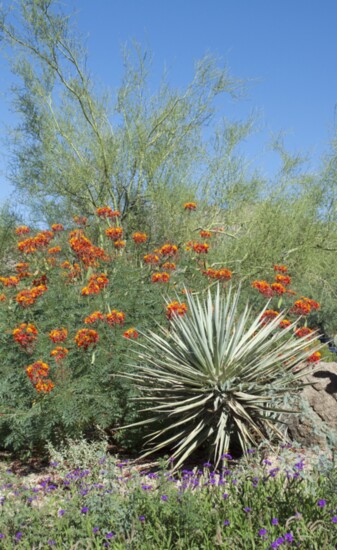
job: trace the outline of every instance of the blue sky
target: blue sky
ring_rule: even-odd
[[[243,146],[246,157],[267,177],[275,175],[279,162],[269,147],[273,135],[285,132],[285,146],[291,151],[300,152],[309,155],[308,169],[318,169],[322,155],[327,151],[334,129],[337,100],[337,73],[336,69],[337,47],[337,0],[123,0],[63,0],[64,10],[69,13],[75,11],[79,31],[85,36],[90,69],[97,81],[116,89],[120,83],[123,70],[120,48],[134,39],[153,54],[153,72],[151,78],[154,87],[158,83],[164,67],[168,68],[169,79],[173,86],[184,86],[192,79],[194,62],[207,53],[213,53],[226,63],[233,76],[249,80],[247,96],[238,102],[226,101],[220,111],[231,119],[244,120],[253,110],[258,116],[256,131]],[[0,203],[10,195],[11,189],[6,179],[9,159],[5,142],[7,126],[14,124],[15,120],[10,108],[10,95],[7,91],[13,79],[4,58],[0,58],[1,75],[0,96]],[[11,0],[4,0],[5,5]]]

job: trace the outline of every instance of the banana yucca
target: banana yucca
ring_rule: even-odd
[[[140,399],[148,405],[143,411],[150,417],[131,426],[160,424],[161,428],[154,431],[145,438],[150,449],[142,456],[164,449],[172,450],[172,457],[177,459],[176,467],[180,466],[188,456],[205,442],[209,446],[209,455],[217,466],[223,454],[227,452],[235,439],[244,451],[264,440],[285,440],[284,430],[280,430],[280,416],[286,411],[282,405],[284,394],[298,390],[303,386],[303,371],[307,357],[318,349],[317,335],[298,339],[293,334],[296,322],[283,329],[278,328],[284,316],[283,312],[265,324],[260,319],[267,307],[254,319],[251,310],[247,305],[239,315],[239,291],[228,290],[226,295],[222,294],[218,286],[213,300],[210,290],[204,302],[187,294],[188,313],[184,317],[176,316],[170,324],[170,330],[161,329],[161,336],[152,332],[143,335],[142,342],[137,342],[137,366],[133,372],[124,375],[135,381],[141,393]]]

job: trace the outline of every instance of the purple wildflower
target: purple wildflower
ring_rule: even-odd
[[[232,460],[233,458],[231,454],[227,453],[226,453],[221,456],[222,461],[223,459]]]
[[[318,499],[317,505],[322,508],[326,505],[326,500],[324,499],[320,499],[319,501]]]
[[[337,515],[332,517],[332,522],[336,524],[337,524]]]
[[[0,539],[6,538],[4,537],[6,536],[2,533],[0,533]]]
[[[96,534],[99,530],[99,527],[94,527],[92,531],[94,533],[92,534]]]
[[[81,512],[82,514],[86,514],[89,510],[89,508],[85,506],[86,507],[82,507]]]
[[[15,539],[18,541],[22,538],[23,534],[22,532],[18,532],[17,534],[16,532]]]
[[[251,511],[251,508],[249,507],[245,507],[244,510],[247,514],[248,513]]]
[[[262,537],[265,537],[267,534],[267,530],[264,528],[263,528],[259,530],[258,535]]]
[[[168,496],[166,495],[161,495],[161,500],[163,501],[167,501],[168,500]]]
[[[110,532],[106,534],[106,538],[109,539],[113,538],[115,535],[115,533],[114,532]]]
[[[58,512],[58,514],[60,517],[64,515],[65,511],[64,509],[60,509]]]
[[[229,493],[225,493],[222,495],[223,499],[227,499],[229,495],[227,494]]]
[[[288,542],[292,542],[294,541],[294,537],[293,537],[292,533],[286,533],[284,536],[285,541]]]
[[[279,523],[278,518],[272,518],[271,523],[273,525],[277,525]]]
[[[223,523],[224,526],[226,526],[230,525],[230,521],[229,520],[225,520]]]
[[[139,516],[138,520],[139,518],[139,521],[144,522],[145,520],[145,516],[141,515],[143,516]]]
[[[56,545],[56,541],[55,541],[51,539],[50,538],[47,542],[47,543],[49,546],[53,546]]]

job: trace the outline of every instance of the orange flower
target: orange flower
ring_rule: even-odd
[[[122,240],[117,240],[115,241],[114,242],[114,247],[118,250],[119,250],[124,248],[126,244],[126,241]]]
[[[48,254],[52,255],[60,253],[62,249],[61,248],[60,246],[57,246],[53,247],[49,249],[48,250]]]
[[[118,217],[121,215],[119,211],[113,211],[110,206],[107,206],[103,207],[97,208],[96,212],[98,216],[107,219],[105,218],[110,218],[110,219]]]
[[[161,282],[165,283],[169,281],[170,280],[170,276],[167,272],[163,272],[159,273],[160,272],[152,274],[151,281],[154,283]]]
[[[5,302],[6,300],[6,296],[3,292],[1,295],[0,293],[0,302]]]
[[[315,352],[307,358],[307,362],[310,363],[314,363],[319,362],[321,357],[321,353],[317,351],[318,352]]]
[[[282,265],[274,265],[274,271],[277,271],[282,273],[286,273],[288,270],[288,268],[286,266]]]
[[[143,259],[145,263],[152,264],[154,265],[159,263],[160,259],[158,255],[154,254],[148,254],[144,256]]]
[[[280,283],[285,286],[289,286],[291,283],[291,277],[286,275],[276,275],[275,279],[277,283]]]
[[[55,232],[65,231],[64,230],[64,226],[62,224],[58,223],[57,224],[53,224],[51,227],[51,229]]]
[[[223,280],[227,281],[231,279],[232,275],[232,271],[228,270],[227,268],[223,268],[217,269],[210,268],[202,272],[204,275],[212,279]]]
[[[69,282],[73,280],[74,279],[79,278],[81,274],[81,269],[79,264],[78,263],[70,264],[70,262],[66,261],[61,264],[61,268],[69,270],[67,271],[69,272],[64,272],[61,274],[67,278]]]
[[[168,271],[172,270],[172,271],[176,269],[176,264],[172,262],[165,262],[162,266],[162,267],[164,270],[168,270]]]
[[[302,337],[310,336],[313,332],[313,330],[307,327],[302,327],[295,330],[295,336],[299,338],[304,338]]]
[[[197,206],[198,205],[194,202],[188,202],[184,204],[184,209],[187,210],[193,211],[196,210]]]
[[[201,238],[211,238],[212,234],[210,231],[206,230],[201,230],[199,234]]]
[[[48,283],[48,278],[46,274],[42,274],[41,276],[33,280],[32,285],[35,287],[37,287],[42,285],[46,285],[47,281]]]
[[[100,320],[104,321],[105,319],[104,315],[100,312],[99,311],[95,311],[84,319],[84,323],[87,324],[92,324]]]
[[[285,319],[281,321],[279,327],[282,329],[284,329],[290,326],[291,325],[291,321],[287,320],[289,319]]]
[[[40,393],[42,392],[45,393],[49,393],[55,386],[53,382],[49,379],[48,379],[44,381],[40,380],[36,383],[35,388],[39,394]]]
[[[168,243],[162,246],[159,253],[165,256],[173,256],[177,253],[178,249],[179,248],[175,245],[172,245]]]
[[[320,304],[316,301],[312,299],[307,298],[302,296],[301,299],[305,301],[309,305],[311,309],[318,310],[320,308]]]
[[[29,268],[29,264],[26,262],[16,263],[16,271],[19,273],[25,272]]]
[[[91,266],[95,267],[99,264],[99,260],[104,261],[108,261],[109,259],[104,250],[98,247],[94,246],[88,238],[84,234],[82,230],[78,229],[69,233],[69,243],[72,249],[80,260],[87,266]]]
[[[120,227],[111,227],[105,230],[105,232],[106,236],[110,239],[114,241],[116,241],[120,239],[122,237],[123,233],[123,229]]]
[[[55,343],[60,342],[64,342],[67,338],[68,334],[68,330],[65,328],[61,328],[59,329],[53,329],[49,334],[49,338]]]
[[[273,291],[270,285],[264,280],[256,280],[251,283],[252,287],[256,289],[263,295],[266,297],[272,297],[273,295]]]
[[[15,229],[15,233],[18,235],[21,235],[30,233],[30,228],[24,225],[23,225],[21,226],[20,226]]]
[[[25,370],[28,376],[38,392],[49,393],[54,387],[54,383],[50,379],[42,380],[47,377],[49,372],[49,365],[41,361],[37,361],[32,364],[27,366]]]
[[[19,327],[15,328],[12,332],[13,337],[16,342],[23,348],[32,351],[33,343],[37,340],[38,330],[34,325],[30,323],[26,324],[27,323],[22,323]]]
[[[282,295],[283,294],[286,292],[286,289],[282,284],[278,283],[272,283],[271,286],[271,288],[274,294],[278,295]]]
[[[197,243],[193,243],[192,247],[195,253],[196,252],[198,254],[204,253],[208,253],[209,245],[210,244],[205,243],[201,243],[195,242]]]
[[[2,282],[5,287],[14,287],[18,285],[20,281],[21,280],[17,277],[15,276],[11,276],[9,277],[0,277],[0,282]]]
[[[82,295],[86,295],[97,294],[108,285],[109,281],[106,275],[107,274],[102,273],[100,274],[95,274],[90,277],[89,281],[88,286],[84,287],[81,292]]]
[[[79,329],[75,337],[75,341],[78,347],[83,347],[86,351],[91,344],[95,345],[98,341],[99,337],[98,333],[94,330],[90,329]]]
[[[34,304],[37,298],[47,291],[47,287],[44,285],[40,285],[31,289],[24,289],[17,294],[16,298],[16,302],[22,306],[25,307]]]
[[[166,310],[166,315],[169,321],[176,316],[184,316],[187,311],[187,305],[184,303],[180,303],[177,301],[175,301],[168,304]]]
[[[279,312],[274,310],[266,310],[262,315],[260,318],[263,324],[265,324],[273,319],[279,315]]]
[[[307,315],[309,314],[311,310],[311,306],[307,301],[303,300],[296,300],[292,308],[290,309],[290,313],[297,315]]]
[[[139,336],[139,334],[135,328],[130,328],[123,333],[123,337],[127,339],[137,339]]]
[[[55,347],[50,353],[50,357],[54,357],[55,361],[58,362],[65,358],[69,352],[70,351],[66,348],[59,346]]]
[[[83,216],[81,216],[75,215],[73,218],[75,222],[76,223],[81,226],[85,226],[87,223],[87,217]]]
[[[148,237],[146,233],[136,232],[131,236],[136,244],[139,244],[144,243],[147,241]]]
[[[109,312],[106,316],[106,319],[107,323],[111,326],[119,325],[123,325],[125,320],[125,315],[123,312],[113,309],[110,314]]]

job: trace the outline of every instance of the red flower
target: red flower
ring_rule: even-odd
[[[110,239],[114,241],[117,241],[122,237],[123,233],[123,229],[120,227],[111,227],[105,230],[105,232],[106,236]]]
[[[23,225],[16,228],[15,232],[17,235],[21,235],[30,233],[30,230],[28,226]]]
[[[119,325],[123,325],[125,320],[125,315],[123,312],[115,310],[110,311],[112,312],[106,315],[106,319],[107,323],[111,326]]]
[[[281,321],[279,327],[282,329],[284,329],[290,326],[291,325],[291,321],[290,321],[286,319],[285,319]]]
[[[79,329],[75,337],[75,341],[78,347],[83,347],[84,351],[85,349],[86,351],[91,344],[95,345],[98,341],[99,337],[98,333],[94,330],[90,329]]]
[[[184,303],[179,303],[178,301],[174,301],[174,302],[168,304],[166,310],[166,315],[168,319],[169,320],[173,320],[171,319],[175,317],[173,316],[184,316],[187,311],[187,305]]]
[[[273,291],[270,285],[264,280],[256,280],[251,283],[252,287],[256,289],[263,295],[266,297],[272,297],[273,295]]]
[[[69,351],[68,349],[60,346],[58,346],[52,350],[50,354],[51,357],[54,357],[55,361],[58,362],[65,358]]]
[[[311,305],[305,300],[296,300],[294,304],[290,311],[290,313],[292,313],[296,315],[307,315],[310,313],[311,309]]]
[[[118,250],[119,250],[124,248],[126,244],[126,241],[122,240],[117,240],[115,241],[114,242],[114,247]]]
[[[187,210],[193,211],[196,210],[197,206],[198,205],[194,202],[188,202],[184,204],[184,209]]]
[[[172,245],[168,243],[162,246],[160,250],[160,254],[161,254],[164,256],[173,256],[177,253],[178,249],[179,248],[175,245]]]
[[[158,255],[154,254],[146,254],[143,258],[144,262],[149,264],[153,264],[154,265],[159,263],[160,259]]]
[[[49,339],[55,343],[59,342],[63,342],[67,339],[68,333],[67,329],[65,328],[62,328],[58,329],[53,329],[49,334]]]
[[[161,282],[165,283],[169,281],[170,279],[170,274],[169,274],[166,272],[161,272],[163,273],[157,272],[159,273],[154,273],[151,278],[151,281],[154,283]]]
[[[265,324],[273,319],[279,315],[279,312],[278,312],[274,310],[266,310],[262,315],[260,319],[261,319],[262,323]]]
[[[295,330],[295,336],[299,338],[302,338],[306,336],[310,336],[313,332],[313,330],[307,327],[302,327]]]
[[[148,238],[146,233],[136,232],[131,236],[136,244],[141,244],[146,242]]]
[[[278,295],[282,295],[283,294],[286,292],[286,289],[282,284],[278,283],[272,283],[271,286],[271,288],[274,294]]]
[[[110,206],[107,206],[103,207],[97,208],[96,212],[98,216],[104,218],[108,218],[112,219],[118,217],[120,217],[120,212],[118,211],[113,211]]]
[[[198,254],[204,253],[208,253],[209,245],[210,244],[204,243],[199,243],[197,242],[192,244],[192,247],[195,253],[196,252]]]
[[[317,351],[318,352],[315,352],[307,358],[307,362],[310,363],[314,363],[319,362],[321,357],[321,353]]]
[[[210,231],[206,230],[201,230],[199,234],[201,238],[211,238],[212,234]]]
[[[55,232],[65,231],[64,230],[64,226],[62,224],[58,223],[57,224],[53,224],[51,227],[51,229]]]
[[[203,274],[212,279],[221,280],[222,280],[226,281],[231,279],[232,275],[232,271],[228,270],[227,268],[223,268],[217,269],[210,268],[204,271],[203,270]]]
[[[291,283],[291,277],[286,275],[276,275],[275,280],[278,283],[280,283],[285,286],[289,286]]]
[[[99,311],[95,311],[84,319],[84,323],[87,324],[92,324],[100,320],[104,321],[105,319],[104,315],[100,312]]]
[[[288,268],[286,266],[282,265],[274,265],[274,271],[277,271],[282,273],[286,273],[288,270]]]
[[[33,343],[37,340],[38,330],[34,325],[30,323],[26,324],[27,323],[22,323],[19,327],[15,328],[12,332],[13,337],[16,342],[23,348],[32,351]]]
[[[162,265],[162,269],[170,271],[171,269],[172,271],[176,269],[176,264],[172,262],[166,262]]]
[[[137,339],[139,336],[139,334],[135,328],[130,328],[123,333],[123,337],[127,339]]]

